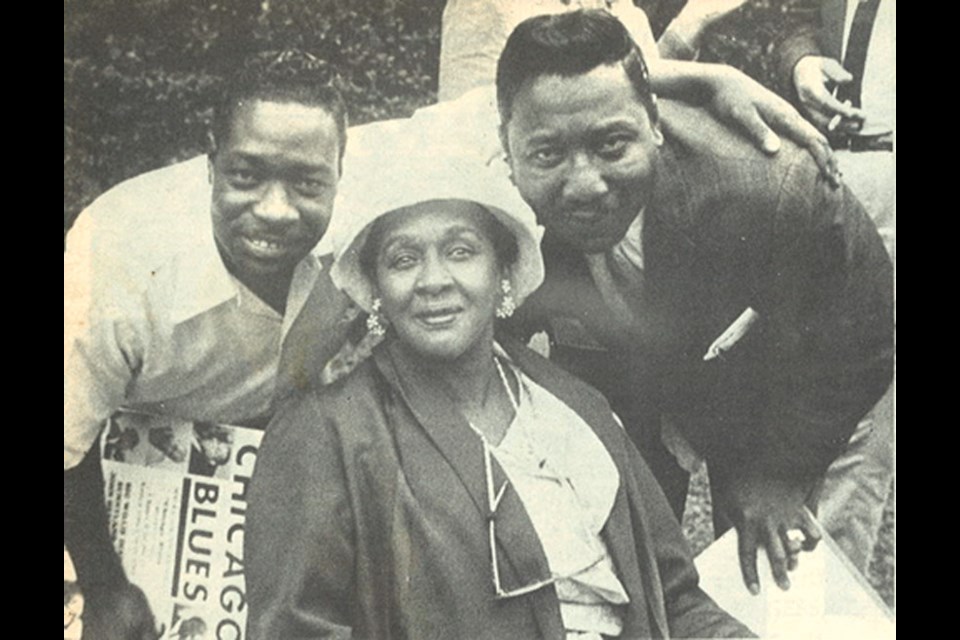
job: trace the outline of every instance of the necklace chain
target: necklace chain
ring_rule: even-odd
[[[495,355],[494,360],[500,379],[507,394],[511,404],[515,412],[519,412],[519,403],[512,390],[507,379],[505,372],[499,360]]]
[[[498,358],[494,355],[494,361],[501,381],[510,402],[514,410],[515,414],[519,412],[519,403],[512,390],[509,384],[504,370]],[[472,422],[468,420],[468,424],[473,431],[483,440],[485,448],[488,445],[487,438],[480,429],[477,428]]]

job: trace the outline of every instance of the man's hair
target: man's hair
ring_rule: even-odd
[[[646,108],[653,123],[657,121],[657,110],[650,84],[649,73],[641,52],[622,23],[604,10],[579,10],[553,15],[541,15],[523,21],[512,32],[498,61],[496,81],[498,107],[502,123],[510,122],[515,97],[525,85],[541,76],[556,75],[567,77],[585,74],[602,65],[621,63],[633,86],[638,98]]]
[[[224,81],[219,98],[214,108],[212,130],[215,150],[229,138],[237,109],[245,103],[261,100],[285,103],[294,103],[323,108],[333,119],[337,126],[339,142],[339,153],[341,161],[345,150],[347,122],[346,108],[340,92],[334,87],[334,74],[327,64],[306,52],[291,49],[280,52],[262,52],[246,58],[239,69]]]

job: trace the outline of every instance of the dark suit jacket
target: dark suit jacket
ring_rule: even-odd
[[[263,440],[251,489],[245,546],[249,608],[248,636],[251,640],[330,637],[440,639],[564,638],[559,605],[552,585],[525,596],[498,601],[494,596],[487,526],[488,508],[481,442],[449,400],[383,344],[347,379],[296,401],[270,425]],[[686,542],[654,479],[598,394],[522,346],[504,344],[516,364],[533,379],[572,407],[596,432],[609,451],[621,475],[621,484],[603,536],[631,601],[625,612],[623,637],[743,637],[750,632],[718,608],[697,586],[697,577]],[[532,524],[515,492],[507,490],[496,514],[498,554],[504,588],[516,588],[549,576],[547,562]],[[497,487],[506,478],[494,460]]]
[[[642,241],[645,275],[643,292],[626,292],[637,322],[623,327],[611,318],[578,253],[545,237],[546,282],[522,307],[517,321],[526,333],[547,328],[554,342],[552,356],[606,394],[642,450],[659,446],[660,415],[669,413],[695,448],[708,459],[712,474],[755,472],[767,476],[816,478],[841,451],[857,422],[881,396],[892,375],[893,322],[891,265],[875,228],[848,189],[827,186],[808,154],[788,143],[774,158],[767,157],[696,109],[665,102],[664,135],[654,192],[645,210]],[[762,318],[724,358],[706,362],[702,359],[711,343],[749,306]]]
[[[796,101],[795,88],[793,84],[793,70],[797,62],[803,57],[809,55],[827,56],[842,62],[841,57],[846,10],[846,0],[802,0],[791,7],[791,15],[782,37],[774,49],[778,76],[783,84],[784,94]]]

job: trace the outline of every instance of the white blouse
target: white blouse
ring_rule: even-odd
[[[603,635],[617,637],[622,631],[621,607],[629,598],[617,575],[600,533],[610,514],[620,482],[619,472],[604,445],[579,415],[551,393],[511,366],[520,388],[515,417],[501,443],[490,448],[522,502],[538,535],[552,573],[560,602],[560,609],[568,639],[588,640]]]

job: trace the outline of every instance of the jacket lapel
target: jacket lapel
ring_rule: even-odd
[[[398,390],[415,418],[452,469],[485,522],[491,516],[489,504],[482,442],[450,400],[429,378],[412,366],[390,346],[390,339],[374,351],[374,360],[387,382]],[[550,577],[549,567],[535,530],[517,494],[508,485],[495,515],[497,548],[502,587],[507,590],[518,588]],[[564,635],[555,589],[543,588],[526,596],[544,638],[559,638]],[[508,479],[495,459],[491,458],[495,489],[499,490]],[[494,597],[494,590],[491,565],[490,596]],[[487,531],[477,532],[487,538]]]
[[[690,206],[691,196],[696,191],[685,175],[677,167],[675,146],[681,146],[668,131],[665,135],[667,140],[661,150],[653,191],[643,213],[644,217],[641,240],[645,275],[642,295],[637,297],[635,311],[637,339],[648,354],[662,354],[674,351],[683,328],[676,325],[677,318],[685,318],[686,314],[676,313],[689,303],[692,277],[698,252],[694,208]]]
[[[359,314],[358,310],[341,291],[336,288],[330,277],[330,257],[326,256],[320,259],[322,270],[317,276],[311,290],[283,339],[275,392],[275,405],[277,406],[290,395],[301,392],[320,382],[323,369],[344,345]]]

